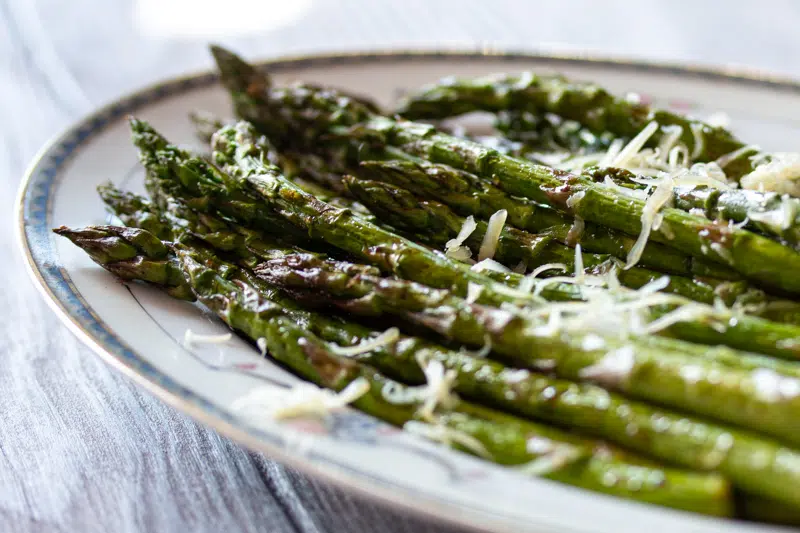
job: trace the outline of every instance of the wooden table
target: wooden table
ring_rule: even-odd
[[[2,249],[0,394],[0,531],[110,531],[429,532],[454,530],[393,511],[307,478],[244,449],[169,408],[111,370],[62,327],[36,293],[23,270],[11,217],[16,190],[26,165],[47,139],[98,105],[135,88],[171,75],[211,67],[204,43],[210,40],[225,42],[251,58],[324,51],[386,48],[491,46],[516,50],[551,48],[692,63],[745,65],[800,77],[800,5],[789,0],[712,2],[699,0],[629,1],[547,1],[407,0],[389,3],[372,0],[279,0],[208,2],[181,0],[0,0],[0,183],[8,217],[0,235]]]

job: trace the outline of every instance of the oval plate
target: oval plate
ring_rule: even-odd
[[[226,328],[195,305],[174,301],[149,286],[120,283],[65,239],[55,239],[50,229],[56,225],[80,226],[108,221],[94,187],[109,180],[124,188],[141,189],[141,173],[124,118],[131,113],[145,119],[176,142],[197,146],[186,114],[199,108],[230,117],[229,101],[213,74],[205,73],[154,85],[110,104],[73,126],[43,149],[30,168],[19,191],[18,220],[22,249],[36,285],[67,326],[103,359],[170,404],[232,438],[279,461],[392,504],[458,524],[486,531],[627,533],[648,530],[740,533],[767,530],[760,526],[707,518],[624,501],[521,475],[416,438],[352,409],[337,412],[324,422],[292,421],[277,423],[245,416],[233,408],[234,401],[258,387],[288,387],[298,379],[258,354],[251,346],[237,338],[226,344],[187,348],[180,342],[187,328],[200,333],[224,333]],[[800,144],[800,86],[791,82],[730,73],[612,61],[522,54],[416,52],[343,55],[280,60],[264,64],[279,84],[297,79],[335,85],[376,98],[382,104],[389,105],[406,90],[448,75],[470,76],[528,69],[596,81],[617,92],[635,91],[658,104],[702,116],[721,110],[730,115],[734,130],[745,139],[757,139],[766,150],[787,150]]]

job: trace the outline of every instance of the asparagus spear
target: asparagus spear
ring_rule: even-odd
[[[614,141],[624,142],[624,140],[608,132],[596,134],[575,121],[567,120],[549,113],[537,115],[528,112],[509,111],[496,113],[494,126],[501,136],[480,136],[472,138],[507,155],[527,159],[535,163],[562,168],[580,169],[595,164],[605,156]]]
[[[488,302],[534,302],[530,295],[512,291],[481,274],[471,271],[468,266],[450,260],[444,256],[391,233],[345,210],[327,204],[306,193],[282,176],[276,167],[266,164],[261,156],[262,152],[248,125],[243,123],[222,130],[215,135],[215,157],[217,161],[236,162],[240,167],[226,167],[241,176],[230,176],[172,146],[142,121],[131,120],[135,143],[140,149],[142,162],[162,187],[179,197],[187,191],[196,197],[186,199],[185,204],[191,208],[199,206],[205,209],[210,204],[226,215],[238,221],[272,231],[291,223],[295,233],[300,232],[315,240],[327,243],[399,276],[423,280],[430,284],[454,289],[457,293],[466,294],[468,283],[477,283],[485,287],[482,298]]]
[[[302,192],[263,163],[261,157],[252,157],[249,153],[261,153],[248,125],[242,124],[222,130],[215,138],[217,159],[247,165],[248,178],[271,207],[271,211],[256,208],[257,200],[240,189],[240,180],[230,177],[203,161],[189,156],[170,146],[151,129],[137,121],[133,121],[136,141],[142,151],[142,159],[152,175],[151,181],[159,180],[162,189],[172,187],[175,194],[184,194],[176,189],[185,188],[206,196],[186,200],[187,206],[198,202],[203,209],[208,209],[209,201],[232,217],[261,225],[268,232],[289,222],[319,240],[374,263],[385,271],[441,287],[452,288],[460,295],[466,295],[470,283],[481,285],[480,301],[495,305],[506,302],[534,301],[521,291],[510,291],[486,275],[473,272],[466,267],[390,233],[345,211],[331,207]],[[781,324],[759,323],[756,319],[744,317],[720,322],[712,317],[707,320],[677,323],[671,330],[680,332],[681,338],[698,342],[727,344],[739,348],[793,358],[798,350],[797,335],[793,328]],[[550,300],[573,300],[582,298],[580,288],[567,284],[546,285],[540,296]],[[177,185],[173,176],[183,181],[186,187]],[[154,194],[165,195],[150,184]],[[152,144],[160,145],[162,150],[152,150]],[[164,173],[168,173],[163,179],[155,177]]]
[[[441,248],[458,234],[464,223],[464,219],[455,214],[450,208],[435,201],[419,200],[408,191],[385,183],[345,176],[344,180],[351,194],[392,226],[437,248]],[[747,313],[773,321],[800,326],[800,304],[792,301],[772,298],[743,281],[731,282],[705,278],[692,279],[671,275],[670,284],[663,290],[698,302],[713,305],[720,301],[726,305],[748,310]],[[556,241],[550,232],[534,235],[505,226],[499,241],[495,259],[511,268],[522,262],[530,269],[546,263],[560,263],[567,266],[566,272],[571,272],[575,255],[573,251]],[[637,289],[659,278],[663,274],[639,267],[618,271],[619,281],[625,286]],[[607,255],[582,253],[586,273],[601,273],[614,265]],[[476,253],[479,249],[486,231],[486,223],[476,220],[476,228],[464,243]],[[774,351],[773,341],[757,335],[757,345],[748,340],[748,346],[738,348],[756,351]],[[710,337],[700,339],[693,335],[692,340],[709,344],[727,343],[722,337],[709,331]],[[512,274],[505,276],[504,282],[517,287],[523,278]],[[377,169],[394,168],[396,162],[374,162],[370,165]],[[752,338],[753,331],[749,329],[743,338]],[[800,335],[800,330],[786,335]],[[716,324],[713,330],[720,330]]]
[[[193,301],[194,296],[185,283],[180,268],[176,265],[174,257],[170,255],[168,247],[152,234],[148,232],[121,227],[107,226],[93,226],[81,229],[72,229],[62,226],[52,230],[57,234],[65,237],[87,252],[93,260],[118,277],[125,280],[141,280],[163,287],[172,297]]]
[[[710,162],[746,146],[728,131],[722,128],[664,110],[651,108],[632,99],[614,96],[594,83],[572,82],[560,76],[541,76],[528,72],[519,75],[493,76],[468,80],[450,78],[424,88],[408,97],[400,106],[398,113],[409,119],[436,119],[455,116],[474,111],[525,111],[535,114],[550,113],[579,122],[598,135],[608,132],[618,137],[632,138],[650,122],[657,121],[659,128],[649,141],[651,146],[657,146],[662,137],[670,133],[669,127],[681,126],[680,142],[686,145],[695,160]],[[731,177],[738,178],[753,169],[747,153],[726,164],[726,170]]]
[[[365,273],[352,274],[352,265],[298,254],[267,261],[255,269],[256,273],[269,282],[284,287],[308,291],[330,299],[332,304],[349,312],[367,315],[395,315],[410,323],[427,328],[442,336],[470,346],[489,346],[492,352],[510,364],[532,368],[553,367],[556,374],[567,379],[592,379],[631,396],[749,427],[791,442],[800,442],[797,432],[785,425],[800,410],[800,380],[783,375],[769,382],[791,394],[769,394],[763,370],[749,371],[729,367],[680,352],[680,342],[675,341],[675,350],[669,352],[662,341],[656,349],[649,346],[647,337],[624,340],[599,332],[555,330],[537,318],[507,309],[497,309],[469,303],[445,291],[406,281],[380,278]],[[770,378],[781,375],[769,373]]]
[[[705,513],[726,515],[730,512],[725,485],[721,478],[653,467],[634,466],[621,459],[612,450],[611,457],[604,457],[595,451],[596,443],[568,435],[555,429],[519,419],[460,400],[451,410],[441,410],[435,414],[436,422],[479,443],[480,447],[458,445],[454,446],[470,453],[477,453],[494,462],[510,466],[527,466],[538,458],[551,459],[547,455],[554,448],[577,459],[544,471],[544,477],[593,490],[653,503],[691,509],[702,509]],[[180,252],[188,278],[199,299],[232,327],[255,339],[264,338],[270,355],[304,377],[324,387],[340,391],[357,379],[365,380],[369,385],[368,392],[353,403],[359,409],[397,425],[420,419],[421,400],[406,392],[406,387],[379,374],[369,366],[336,354],[336,348],[326,344],[294,321],[287,318],[267,300],[254,298],[241,289],[241,285],[232,286],[184,253]],[[623,481],[649,473],[657,474],[640,489],[631,490],[624,482],[611,485],[602,482],[609,474],[622,476]],[[389,388],[410,399],[406,404],[391,403],[383,394]],[[533,438],[542,439],[544,453],[531,449],[527,442]],[[681,501],[676,496],[683,491],[687,491],[688,501]],[[675,494],[663,494],[668,485]],[[704,495],[706,501],[698,505],[697,500]]]
[[[215,158],[226,163],[239,163],[239,167],[227,166],[233,173],[244,173],[248,181],[271,209],[259,209],[255,198],[240,189],[242,177],[231,177],[173,147],[156,150],[151,149],[154,137],[161,146],[169,146],[158,134],[141,122],[133,121],[136,141],[142,151],[142,159],[154,176],[168,172],[161,181],[163,188],[173,187],[179,195],[173,175],[182,181],[186,188],[205,197],[186,200],[187,206],[198,202],[204,210],[210,202],[227,215],[272,231],[290,222],[309,236],[373,263],[385,271],[435,286],[453,289],[457,295],[466,295],[470,283],[483,286],[478,301],[489,304],[535,302],[536,298],[522,291],[511,291],[488,276],[474,272],[467,267],[352,215],[349,211],[334,208],[301,191],[280,175],[274,167],[267,166],[258,154],[262,153],[249,125],[245,123],[223,129],[215,137]],[[711,315],[708,320],[693,322],[680,322],[673,327],[686,340],[710,343],[721,342],[738,348],[792,358],[796,357],[799,336],[792,326],[760,322],[756,319],[747,317],[728,319],[721,323]],[[547,284],[540,295],[547,300],[575,300],[581,298],[581,289],[569,283]]]
[[[173,241],[173,231],[169,224],[159,215],[150,201],[145,197],[117,189],[109,183],[99,186],[97,190],[103,201],[113,214],[117,216],[126,226],[133,226],[144,229],[153,234],[158,239],[162,241]]]
[[[457,371],[456,390],[467,397],[494,405],[520,415],[540,418],[606,438],[634,450],[694,469],[716,469],[745,486],[757,491],[793,493],[781,488],[782,478],[774,474],[777,466],[771,463],[765,465],[746,457],[750,452],[775,456],[779,447],[768,441],[731,428],[718,426],[630,401],[591,385],[578,384],[513,369],[457,351],[452,351],[419,339],[401,336],[394,344],[375,346],[372,350],[352,356],[358,361],[377,367],[398,379],[415,384],[424,382],[425,378],[416,358],[421,353],[427,361],[438,361],[448,370]],[[202,300],[211,305],[231,326],[246,332],[253,338],[261,338],[260,334],[242,325],[263,321],[264,317],[284,316],[329,341],[348,346],[362,343],[377,334],[362,326],[333,317],[296,309],[293,303],[267,285],[222,261],[204,248],[184,248],[180,250],[180,267],[190,272],[188,279],[205,294]],[[84,249],[104,249],[94,257],[112,257],[120,254],[115,250],[127,246],[123,240],[110,240],[96,234],[93,242],[88,238],[76,242]],[[128,272],[147,277],[145,270]],[[136,261],[140,268],[146,268],[146,261]],[[632,434],[628,429],[633,426],[638,430]],[[127,235],[135,235],[137,230],[131,230]]]
[[[441,248],[457,236],[466,221],[446,206],[435,201],[421,200],[404,189],[384,183],[345,176],[344,181],[349,192],[377,216],[394,227],[409,232],[430,245]],[[510,268],[522,263],[530,269],[546,264],[559,263],[567,266],[561,271],[572,272],[575,252],[566,246],[554,240],[551,235],[536,235],[510,227],[504,227],[499,238],[494,258]],[[664,290],[707,304],[712,304],[719,298],[729,306],[733,305],[740,296],[752,303],[765,299],[763,291],[749,290],[745,284],[727,284],[728,290],[718,294],[715,288],[721,285],[713,280],[703,281],[680,277],[671,277],[671,284]],[[663,276],[664,274],[637,267],[619,272],[619,280],[624,285],[637,289]],[[582,253],[582,260],[587,273],[597,273],[608,269],[612,263],[609,255]],[[464,242],[477,256],[487,230],[487,223],[477,220],[475,229]]]
[[[251,121],[269,135],[307,145],[323,143],[325,138],[336,137],[331,142],[339,146],[345,145],[356,158],[366,143],[398,147],[410,154],[465,170],[499,186],[508,193],[529,198],[590,221],[631,234],[640,235],[647,210],[643,200],[623,195],[611,187],[594,183],[586,177],[573,175],[506,156],[479,144],[440,133],[430,126],[394,120],[372,114],[366,109],[327,92],[305,87],[296,87],[267,91],[238,79],[241,68],[231,68],[231,55],[215,50],[215,56],[226,85],[232,94],[238,115]],[[800,265],[800,253],[753,233],[713,222],[673,208],[665,208],[660,213],[664,222],[650,232],[649,238],[696,257],[703,257],[728,266],[761,285],[789,293],[800,293],[800,279],[792,274]],[[707,131],[707,150],[714,145]]]
[[[504,156],[480,145],[439,134],[432,128],[425,130],[419,127],[382,118],[376,118],[360,126],[372,133],[382,132],[389,143],[399,145],[409,152],[477,174],[493,181],[507,192],[552,205],[558,209],[579,216],[585,220],[608,225],[616,229],[634,234],[640,234],[646,210],[644,201],[622,195],[614,189],[580,176],[571,175]],[[727,265],[761,285],[792,293],[800,292],[800,280],[789,273],[796,267],[800,267],[800,253],[759,235],[671,208],[666,208],[660,211],[664,223],[650,233],[650,238],[697,257],[705,257]]]
[[[700,213],[710,220],[719,220],[755,231],[790,244],[796,249],[800,241],[800,198],[794,198],[787,194],[779,194],[775,192],[762,192],[744,189],[723,189],[707,187],[678,186],[673,189],[672,202],[675,207],[691,213]],[[603,168],[593,167],[585,170],[584,174],[601,183],[607,176],[623,186],[643,189],[647,185],[635,182],[636,175],[629,170],[618,168]]]
[[[358,170],[366,177],[402,187],[421,197],[437,200],[447,205],[461,215],[487,218],[497,211],[503,209],[507,210],[509,224],[534,233],[547,233],[559,242],[574,247],[578,242],[587,252],[608,254],[621,259],[627,256],[635,241],[633,237],[585,222],[581,231],[573,230],[573,219],[550,208],[524,199],[508,195],[490,183],[483,182],[472,174],[454,169],[446,165],[433,164],[422,161],[389,160],[385,161],[363,161]],[[640,262],[642,266],[672,274],[697,276],[731,280],[739,278],[738,274],[725,267],[687,256],[657,243],[647,243]]]
[[[800,242],[800,199],[771,192],[763,192],[741,189],[734,189],[722,191],[715,189],[677,189],[674,196],[676,207],[686,210],[699,209],[709,218],[736,222],[740,225],[786,241],[796,248]]]
[[[797,357],[797,347],[789,341],[799,334],[792,329],[753,321],[750,317],[739,317],[723,316],[718,313],[704,322],[698,318],[699,324],[691,322],[680,322],[667,329],[667,333],[686,340],[719,346],[714,348],[684,344],[682,349],[696,355],[733,365],[741,365],[746,362],[749,369],[768,367],[780,372],[800,376],[800,367],[787,365],[761,356],[745,356],[740,352],[727,349],[722,346],[727,344],[757,352],[766,352],[785,358]],[[134,195],[116,192],[106,187],[102,189],[104,198],[112,200],[112,209],[120,209],[133,215],[128,218],[135,226],[137,218],[147,221],[160,217],[168,217],[172,226],[190,232],[192,236],[221,251],[234,254],[241,265],[250,268],[262,261],[291,252],[290,246],[278,239],[243,227],[230,221],[223,220],[211,213],[197,213],[181,207],[177,200],[170,201],[170,212],[159,215],[150,209],[137,214],[130,205],[120,204],[121,199],[129,199],[133,205],[143,205],[143,200]],[[498,281],[517,287],[524,278],[517,274],[498,274]],[[675,309],[675,305],[655,307],[653,311],[655,317],[661,316]],[[578,299],[583,297],[578,289],[569,294],[561,293],[558,299]]]

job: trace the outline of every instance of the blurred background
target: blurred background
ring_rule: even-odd
[[[320,52],[406,48],[444,48],[553,51],[716,66],[744,67],[800,78],[800,3],[790,0],[733,1],[697,0],[517,0],[0,0],[0,197],[9,216],[0,228],[0,268],[5,275],[0,286],[0,354],[0,530],[42,531],[243,530],[288,531],[376,531],[379,521],[388,531],[445,531],[406,517],[398,517],[312,481],[247,452],[166,407],[105,366],[65,330],[49,312],[23,272],[10,217],[18,184],[26,166],[45,141],[85,114],[116,97],[169,76],[210,68],[207,42],[222,42],[252,59]],[[174,494],[181,506],[163,501]],[[130,484],[136,493],[116,490]]]

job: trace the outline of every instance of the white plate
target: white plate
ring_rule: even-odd
[[[137,284],[121,284],[65,239],[55,238],[49,229],[57,225],[79,226],[107,220],[94,187],[107,180],[134,189],[141,187],[141,176],[124,117],[132,113],[149,121],[172,140],[190,145],[195,143],[186,113],[200,108],[230,116],[228,99],[212,74],[203,74],[159,84],[122,98],[81,121],[44,148],[28,172],[20,191],[18,220],[22,246],[35,282],[63,322],[102,358],[164,400],[227,435],[282,462],[404,508],[486,531],[627,533],[644,531],[747,532],[779,529],[707,518],[620,500],[542,480],[530,479],[465,455],[433,445],[352,410],[337,413],[328,423],[291,422],[254,424],[233,411],[231,403],[255,387],[289,385],[297,379],[261,357],[239,338],[228,344],[186,349],[180,342],[187,327],[199,333],[223,333],[226,328],[194,305],[173,301],[156,290]],[[769,150],[796,150],[800,143],[800,86],[790,82],[686,68],[519,54],[439,53],[386,53],[287,59],[266,64],[278,83],[298,79],[335,85],[371,96],[388,105],[405,90],[447,75],[471,76],[502,71],[559,71],[576,78],[595,80],[617,92],[636,91],[659,103],[702,116],[720,110],[730,115],[735,132]]]

